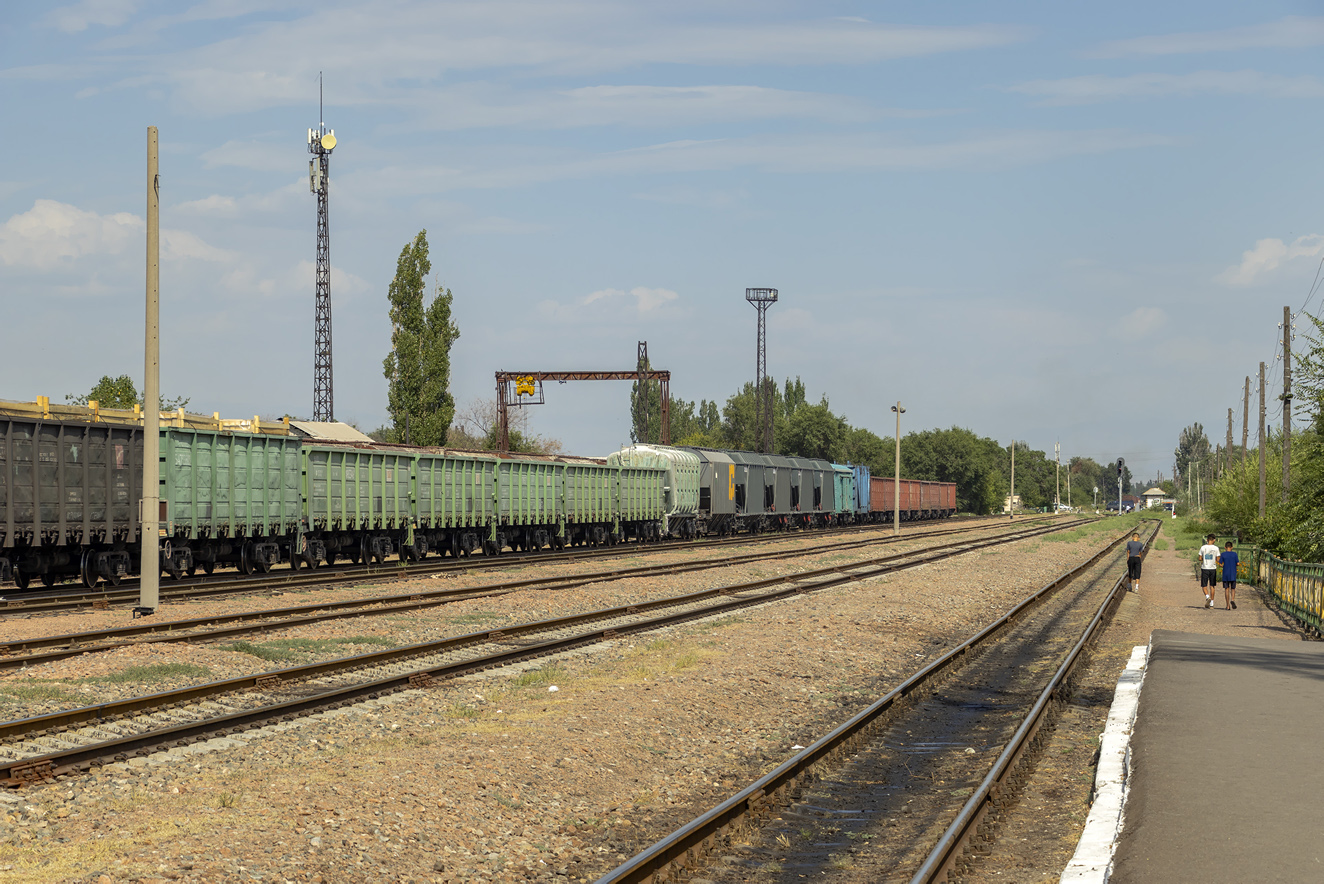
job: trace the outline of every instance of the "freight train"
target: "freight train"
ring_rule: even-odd
[[[602,458],[516,455],[302,438],[286,422],[224,421],[180,412],[166,415],[160,430],[160,568],[174,578],[229,565],[251,575],[284,563],[296,569],[340,562],[419,561],[431,552],[461,556],[517,551],[818,527],[880,520],[892,512],[893,480],[870,477],[867,468],[808,459],[696,448],[637,445]],[[37,404],[0,404],[0,577],[26,589],[34,579],[47,586],[71,577],[93,588],[103,580],[113,585],[139,569],[142,445],[140,414],[54,406],[41,399]],[[901,480],[901,517],[907,520],[945,518],[956,512],[954,484]]]

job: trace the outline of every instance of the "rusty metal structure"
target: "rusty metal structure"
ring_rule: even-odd
[[[766,454],[773,453],[773,392],[766,380],[766,313],[768,308],[778,300],[778,290],[771,288],[746,288],[746,300],[758,310],[756,377],[756,386],[757,420],[759,428],[760,452]]]
[[[332,374],[332,330],[330,288],[328,195],[329,187],[329,157],[336,144],[334,130],[328,130],[321,119],[322,109],[319,81],[319,128],[308,130],[308,149],[313,158],[309,162],[309,177],[310,189],[317,197],[318,210],[316,244],[314,374],[313,420],[320,422],[334,421]]]
[[[498,402],[498,451],[509,452],[509,408],[546,403],[542,384],[546,381],[616,381],[620,380],[641,382],[648,381],[659,381],[661,396],[661,415],[660,444],[670,445],[669,409],[670,405],[669,393],[670,371],[643,370],[646,358],[646,342],[640,342],[640,359],[637,370],[625,371],[570,371],[550,372],[528,371],[495,371]]]

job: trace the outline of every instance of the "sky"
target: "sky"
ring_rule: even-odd
[[[1180,429],[1199,420],[1215,443],[1225,437],[1228,407],[1240,441],[1243,379],[1269,363],[1269,422],[1279,421],[1281,309],[1320,311],[1314,280],[1324,258],[1319,112],[1324,101],[1324,10],[1318,3],[1052,3],[537,0],[346,2],[84,0],[70,5],[10,0],[0,13],[0,293],[6,333],[0,349],[0,399],[85,393],[103,374],[142,377],[147,126],[160,128],[162,392],[223,416],[311,415],[316,201],[307,184],[307,129],[323,122],[335,131],[330,197],[335,416],[370,430],[388,420],[382,362],[391,346],[386,294],[401,249],[426,228],[435,280],[455,294],[451,389],[459,405],[494,396],[495,370],[631,370],[643,339],[655,367],[671,370],[673,397],[723,400],[755,375],[756,313],[743,297],[748,286],[780,290],[768,314],[767,369],[777,380],[796,376],[852,423],[891,436],[895,401],[905,405],[902,431],[958,426],[1068,457],[1125,458],[1138,478],[1170,473]],[[550,384],[530,428],[581,454],[604,454],[629,440],[629,383]],[[1308,347],[1309,319],[1298,318],[1295,349]]]

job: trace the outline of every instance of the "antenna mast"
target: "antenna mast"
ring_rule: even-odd
[[[314,377],[313,417],[315,421],[334,421],[332,374],[332,332],[330,284],[328,202],[329,178],[329,157],[336,144],[335,132],[326,128],[322,114],[322,77],[319,71],[319,128],[308,130],[308,148],[313,157],[309,163],[310,190],[317,196],[318,212],[316,242]]]

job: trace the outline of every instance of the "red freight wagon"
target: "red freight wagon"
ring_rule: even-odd
[[[911,520],[945,518],[955,513],[956,506],[956,489],[954,483],[931,482],[903,479],[900,483],[899,508],[901,520]],[[870,510],[875,521],[887,521],[894,509],[895,481],[890,478],[870,476]]]

